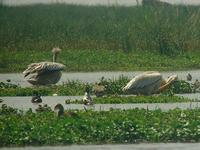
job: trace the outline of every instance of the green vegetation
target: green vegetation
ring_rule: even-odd
[[[119,7],[115,6],[111,7],[95,6],[93,7],[55,4],[57,5],[37,5],[31,6],[9,7],[0,5],[0,44],[0,72],[20,72],[24,70],[28,64],[41,61],[47,60],[51,61],[51,55],[50,50],[55,46],[60,46],[63,50],[59,61],[67,66],[65,71],[88,71],[111,70],[178,70],[196,68],[200,68],[199,52],[200,46],[199,36],[200,32],[200,15],[199,6],[161,6]]]
[[[94,103],[97,104],[117,104],[134,103],[165,103],[182,102],[189,102],[193,101],[187,98],[176,96],[169,96],[163,95],[159,95],[157,96],[130,96],[126,97],[116,96],[103,97],[99,98],[94,98]],[[69,103],[77,103],[79,104],[83,102],[79,100],[75,100],[77,101],[72,101]],[[68,103],[71,100],[67,100]]]
[[[36,145],[58,145],[81,144],[88,144],[127,143],[150,142],[200,142],[200,134],[199,129],[200,123],[199,116],[200,118],[200,113],[199,109],[193,110],[181,110],[177,109],[166,112],[159,110],[151,111],[143,109],[121,110],[114,110],[97,112],[93,111],[89,111],[69,110],[77,115],[69,116],[64,116],[59,118],[51,111],[46,111],[38,113],[33,113],[31,110],[25,113],[12,108],[8,108],[7,106],[3,106],[0,110],[0,146],[13,146]]]
[[[81,81],[69,81],[61,85],[41,86],[36,86],[23,88],[19,86],[8,83],[0,82],[0,96],[31,96],[33,95],[33,91],[38,91],[40,95],[45,96],[50,96],[56,93],[57,95],[62,96],[79,95],[83,95],[85,91],[86,85],[87,87],[88,85],[91,90],[94,85],[93,83],[88,84],[80,82]],[[130,79],[127,77],[122,76],[117,79],[107,79],[101,78],[99,82],[99,83],[105,87],[105,95],[117,95],[126,94],[122,91],[122,87],[123,87],[127,84]],[[182,81],[178,81],[174,82],[169,89],[163,92],[164,95],[168,95],[169,96],[174,94],[175,92],[176,94],[183,93],[191,93],[193,92],[192,85],[185,81],[180,80]]]

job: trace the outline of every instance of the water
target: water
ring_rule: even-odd
[[[199,150],[200,144],[200,143],[154,143],[150,144],[131,144],[123,145],[119,144],[107,145],[80,145],[62,146],[53,146],[35,147],[25,147],[7,148],[3,148],[0,150]]]
[[[41,3],[43,4],[60,3],[73,4],[90,5],[104,5],[108,6],[111,5],[115,5],[132,6],[137,5],[137,0],[0,0],[0,3],[3,3],[5,5],[11,6],[28,5]],[[173,4],[182,4],[199,5],[200,3],[200,1],[198,0],[160,0],[166,2]],[[141,1],[143,0],[138,0],[139,4],[141,4]]]
[[[85,108],[91,109],[90,108],[95,110],[96,111],[108,111],[112,108],[113,109],[135,109],[133,108],[146,109],[153,110],[160,109],[164,111],[168,111],[168,110],[177,108],[184,109],[193,109],[200,108],[200,99],[200,94],[198,93],[196,94],[179,94],[179,96],[181,96],[188,97],[188,98],[192,97],[197,100],[199,100],[199,101],[195,102],[172,103],[149,103],[125,104],[96,104],[93,106],[89,106]],[[43,96],[42,98],[43,102],[40,104],[48,104],[53,110],[55,106],[55,105],[59,103],[63,105],[65,109],[80,109],[78,110],[84,109],[85,106],[82,104],[65,104],[65,100],[67,99],[76,100],[82,100],[83,96]],[[3,104],[7,104],[5,105],[10,106],[21,110],[26,111],[30,108],[32,108],[34,111],[38,106],[38,104],[35,104],[31,103],[31,97],[29,96],[25,96],[27,97],[2,97],[0,98],[4,100],[4,102],[0,104],[0,106]]]
[[[101,77],[105,77],[107,79],[116,79],[123,75],[128,77],[131,78],[141,73],[142,73],[142,71],[128,72],[116,71],[118,72],[84,72],[68,73],[64,72],[60,80],[57,84],[63,84],[61,83],[66,82],[69,80],[78,80],[82,82],[94,83],[95,82],[99,81]],[[32,86],[23,78],[23,74],[21,73],[10,73],[6,74],[0,74],[0,82],[6,82],[7,79],[10,79],[12,84],[18,84],[23,87],[25,87]],[[199,77],[200,71],[200,70],[191,70],[189,71],[175,71],[161,72],[161,73],[165,79],[166,78],[171,75],[176,74],[177,74],[179,79],[184,80],[186,80],[186,77],[189,72],[191,74],[193,78],[193,83],[196,79],[200,80],[200,75]]]

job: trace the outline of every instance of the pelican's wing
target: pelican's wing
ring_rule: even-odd
[[[145,87],[148,86],[152,85],[162,79],[162,75],[158,72],[145,72],[143,73],[139,75],[138,75],[131,80],[123,89],[125,90],[134,89],[140,89]]]
[[[35,73],[40,74],[45,72],[49,72],[58,71],[64,70],[65,66],[65,65],[59,63],[45,62],[42,62],[38,63],[33,63],[29,65],[28,65],[27,69],[22,73],[25,74],[24,77],[28,76],[30,74]]]

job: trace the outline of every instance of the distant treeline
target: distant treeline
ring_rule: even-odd
[[[200,6],[185,6],[171,5],[157,1],[154,1],[150,4],[159,3],[163,5],[149,5],[149,0],[143,0],[143,6],[128,7],[116,6],[109,7],[101,6],[80,6],[59,4],[51,5],[39,5],[12,7],[0,6],[0,49],[15,50],[45,50],[50,49],[55,46],[68,49],[85,49],[98,50],[102,49],[115,50],[122,50],[126,52],[137,50],[142,50],[156,51],[162,54],[171,55],[177,55],[186,51],[200,50]]]

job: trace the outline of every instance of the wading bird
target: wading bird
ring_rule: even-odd
[[[84,105],[93,105],[94,104],[93,101],[92,97],[90,96],[90,92],[89,87],[86,87],[85,94],[83,98],[83,100],[82,100]]]
[[[23,72],[24,76],[25,77],[29,76],[29,78],[27,80],[30,84],[35,85],[43,85],[56,84],[60,79],[62,74],[61,71],[64,70],[65,67],[66,66],[60,63],[56,63],[58,55],[61,51],[61,49],[57,47],[55,49],[54,47],[52,51],[53,55],[53,62],[45,62],[33,63],[27,66],[29,67]]]
[[[165,80],[159,72],[153,71],[148,71],[134,77],[122,90],[127,93],[129,94],[133,94],[140,95],[138,94],[145,95],[149,95],[161,92],[167,88],[173,81],[177,80],[177,75],[173,75],[169,77],[169,78]]]

